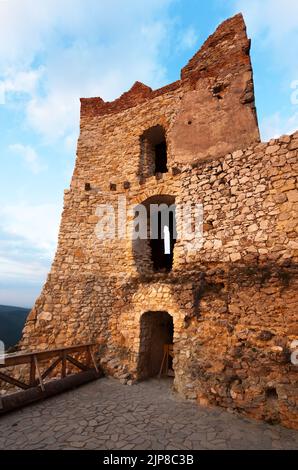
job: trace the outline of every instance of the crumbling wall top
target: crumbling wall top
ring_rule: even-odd
[[[213,76],[225,72],[228,68],[231,72],[235,71],[235,66],[238,70],[244,64],[250,64],[249,54],[251,41],[247,38],[245,22],[242,13],[237,15],[223,22],[209,38],[205,42],[198,52],[193,56],[185,67],[181,71],[181,80],[203,78],[207,76]]]
[[[98,97],[92,98],[81,98],[81,117],[104,115],[117,113],[135,106],[168,92],[173,91],[180,87],[189,86],[189,82],[195,82],[201,78],[218,76],[228,72],[233,73],[243,65],[248,65],[250,68],[250,60],[249,56],[250,42],[246,35],[246,26],[242,14],[238,14],[222,23],[212,35],[206,41],[201,48],[181,71],[181,80],[176,81],[157,90],[153,90],[148,86],[138,81],[132,86],[130,90],[124,93],[114,101],[106,102],[102,99]]]

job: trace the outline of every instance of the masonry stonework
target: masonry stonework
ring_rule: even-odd
[[[298,338],[297,309],[297,264],[298,256],[297,225],[298,193],[297,189],[298,151],[298,133],[260,144],[254,98],[252,70],[249,53],[250,45],[242,16],[238,15],[223,23],[182,71],[179,81],[155,91],[138,82],[126,93],[110,104],[97,98],[81,99],[81,119],[76,164],[70,189],[65,191],[64,206],[56,256],[42,292],[28,318],[19,347],[23,349],[42,349],[94,341],[98,346],[98,356],[105,372],[129,384],[144,377],[140,367],[143,347],[141,326],[143,314],[166,312],[172,317],[174,329],[174,386],[179,393],[205,406],[218,405],[244,413],[249,416],[298,428],[297,366],[291,363],[291,343]],[[191,249],[193,239],[176,239],[172,270],[156,272],[151,262],[149,244],[137,252],[130,233],[134,209],[141,203],[162,196],[174,198],[176,206],[188,202],[203,204],[204,211],[204,239],[201,249]],[[143,136],[146,131],[157,126],[164,129],[167,148],[167,172],[155,174],[142,166]],[[119,199],[125,200],[129,215],[123,237],[101,239],[95,234],[99,218],[98,206],[108,203],[119,212]]]

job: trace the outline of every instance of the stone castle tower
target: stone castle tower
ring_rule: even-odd
[[[298,336],[298,329],[294,309],[297,298],[294,273],[298,254],[297,231],[297,163],[298,133],[260,144],[255,104],[249,41],[242,15],[237,15],[223,23],[182,70],[180,80],[155,91],[139,82],[112,103],[98,98],[81,99],[81,119],[76,164],[70,189],[66,191],[57,252],[45,285],[26,323],[20,345],[21,349],[39,349],[91,342],[98,344],[98,356],[105,372],[127,382],[156,375],[160,366],[164,343],[173,343],[174,353],[173,366],[175,387],[178,392],[205,405],[218,405],[239,410],[257,418],[282,422],[285,426],[298,427],[297,398],[297,368],[290,360],[290,345]],[[129,227],[135,210],[142,203],[146,208],[152,203],[179,206],[190,202],[204,205],[203,244],[198,250],[189,249],[192,241],[173,235],[175,223],[178,235],[181,228],[173,215],[170,230],[171,255],[164,255],[161,240],[132,240]],[[117,237],[98,238],[99,208],[107,204],[119,215],[119,200],[125,200],[129,215],[127,222],[116,223]]]

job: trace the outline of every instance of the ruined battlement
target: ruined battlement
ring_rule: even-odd
[[[246,32],[246,26],[242,14],[238,14],[222,23],[212,35],[207,40],[201,48],[181,71],[181,79],[173,83],[156,90],[153,90],[143,83],[136,81],[129,91],[125,92],[118,98],[111,102],[105,102],[101,97],[87,98],[81,98],[81,117],[85,117],[104,116],[108,114],[117,113],[141,104],[146,101],[151,100],[163,94],[171,92],[179,88],[194,88],[197,81],[202,78],[211,77],[217,78],[234,73],[238,73],[242,68],[251,71],[251,64],[249,55],[250,47],[250,41],[247,37]],[[254,102],[253,98],[250,102]]]

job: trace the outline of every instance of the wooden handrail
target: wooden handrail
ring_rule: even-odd
[[[30,366],[29,379],[27,383],[0,371],[0,380],[25,390],[32,387],[39,385],[42,391],[44,391],[44,380],[51,373],[61,364],[61,378],[65,378],[67,375],[67,362],[71,364],[81,371],[86,371],[94,370],[98,374],[100,373],[98,368],[92,348],[96,344],[92,343],[87,343],[87,344],[71,346],[46,350],[42,351],[24,352],[21,351],[16,353],[7,354],[2,357],[3,363],[0,364],[0,369],[21,365],[29,364]],[[73,353],[87,353],[86,362],[85,364],[77,359],[72,357]],[[47,365],[46,369],[42,372],[40,368],[41,361],[48,361],[54,358],[54,361]]]
[[[56,353],[69,352],[81,352],[85,350],[89,347],[95,346],[95,343],[86,343],[86,344],[70,346],[66,347],[52,349],[40,351],[24,352],[22,351],[14,353],[7,353],[0,357],[1,361],[0,364],[0,368],[29,363],[31,363],[32,357],[37,356],[38,360],[43,360],[52,358],[58,355]]]
[[[96,362],[94,351],[93,352],[94,343],[89,343],[78,345],[39,351],[26,352],[21,351],[16,353],[6,354],[0,358],[0,380],[20,389],[20,391],[0,397],[0,414],[7,412],[19,407],[73,388],[89,381],[94,380],[103,376],[103,374]],[[28,379],[24,378],[24,371],[23,374],[2,370],[6,368],[12,368],[21,365],[27,365]],[[44,381],[51,375],[55,380]],[[72,356],[79,353],[79,358]],[[66,366],[70,365],[71,369]],[[77,373],[74,369],[78,369]]]

